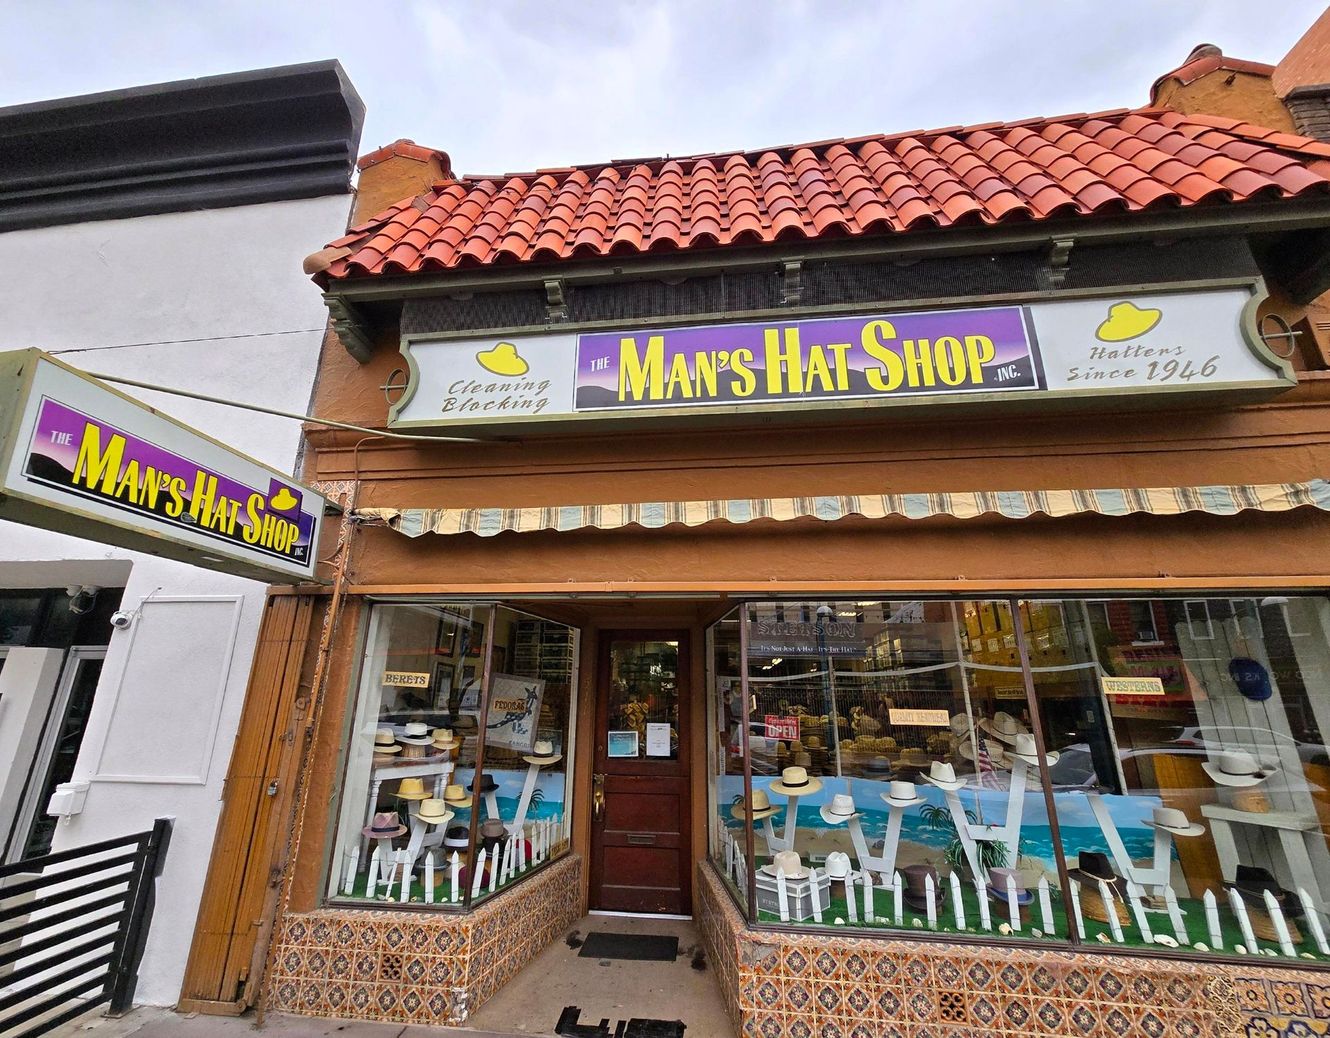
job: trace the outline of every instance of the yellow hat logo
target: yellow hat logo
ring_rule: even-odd
[[[493,374],[510,377],[525,375],[529,369],[528,363],[519,355],[515,346],[508,342],[500,342],[492,350],[478,352],[476,358],[482,367]]]
[[[1120,302],[1109,307],[1108,317],[1097,327],[1096,336],[1099,340],[1107,342],[1123,342],[1140,336],[1152,330],[1160,321],[1163,313],[1158,309],[1143,309],[1130,302]]]
[[[279,511],[288,511],[297,504],[297,500],[288,488],[282,487],[277,493],[271,497],[269,503],[272,509]]]

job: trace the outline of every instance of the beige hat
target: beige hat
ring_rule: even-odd
[[[786,796],[801,796],[810,795],[821,790],[822,784],[820,780],[807,774],[806,765],[798,766],[784,768],[780,779],[770,784],[770,792]]]
[[[454,734],[450,728],[439,728],[434,730],[432,740],[433,747],[442,750],[454,750],[462,745],[462,739]]]
[[[536,740],[530,755],[524,755],[523,760],[530,764],[541,765],[547,765],[555,763],[562,759],[562,754],[554,753],[552,741],[548,740]]]
[[[444,799],[428,798],[421,802],[416,817],[425,822],[436,825],[445,824],[454,817],[454,812],[448,809]]]
[[[772,862],[763,866],[762,871],[774,876],[778,871],[783,872],[787,879],[800,879],[808,876],[808,870],[804,867],[798,852],[791,850],[783,850],[776,853]]]
[[[469,806],[471,802],[471,797],[460,784],[449,784],[445,790],[443,799],[446,803],[457,806]]]
[[[395,737],[393,731],[387,728],[380,728],[375,731],[374,742],[377,747],[386,747],[395,745]]]
[[[1018,720],[1007,712],[998,711],[991,721],[984,719],[979,720],[978,726],[1003,742],[1010,744],[1014,742],[1018,735],[1028,733],[1028,729]]]
[[[751,816],[755,821],[770,817],[780,809],[771,805],[768,795],[763,789],[753,790],[752,803],[754,809]],[[748,817],[747,804],[741,800],[731,808],[731,816],[736,819],[742,820]]]
[[[419,778],[404,778],[399,781],[397,796],[402,799],[423,801],[430,797],[430,793],[425,790],[423,780]]]

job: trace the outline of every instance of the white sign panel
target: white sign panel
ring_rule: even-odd
[[[318,538],[327,501],[317,492],[34,349],[0,354],[0,518],[62,532],[260,580],[289,583],[314,579]]]
[[[410,387],[390,415],[390,425],[401,427],[542,423],[646,416],[786,411],[946,402],[1216,392],[1268,395],[1295,385],[1291,369],[1254,338],[1255,297],[1246,287],[1184,293],[1167,293],[914,312],[884,312],[685,327],[633,328],[498,338],[443,339],[408,335],[402,345],[412,370]]]

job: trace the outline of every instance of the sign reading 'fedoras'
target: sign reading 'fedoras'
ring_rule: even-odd
[[[327,502],[319,493],[35,349],[0,354],[0,517],[252,578],[287,583],[313,579],[319,531]]]
[[[592,419],[782,411],[1022,398],[1130,396],[1226,391],[1258,396],[1293,387],[1292,369],[1263,346],[1256,333],[1255,314],[1258,297],[1244,287],[913,312],[884,311],[843,316],[789,317],[685,327],[628,327],[497,338],[407,334],[402,347],[413,373],[405,394],[390,411],[390,426],[421,427],[545,423]]]

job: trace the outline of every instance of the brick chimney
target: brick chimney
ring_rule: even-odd
[[[1275,92],[1284,102],[1292,116],[1298,133],[1324,141],[1330,141],[1330,9],[1326,10],[1293,46],[1275,68],[1272,79]]]
[[[358,160],[357,198],[350,224],[355,227],[396,202],[428,191],[435,182],[450,178],[452,174],[449,156],[444,152],[420,146],[407,139],[399,139],[393,143],[368,154]]]

